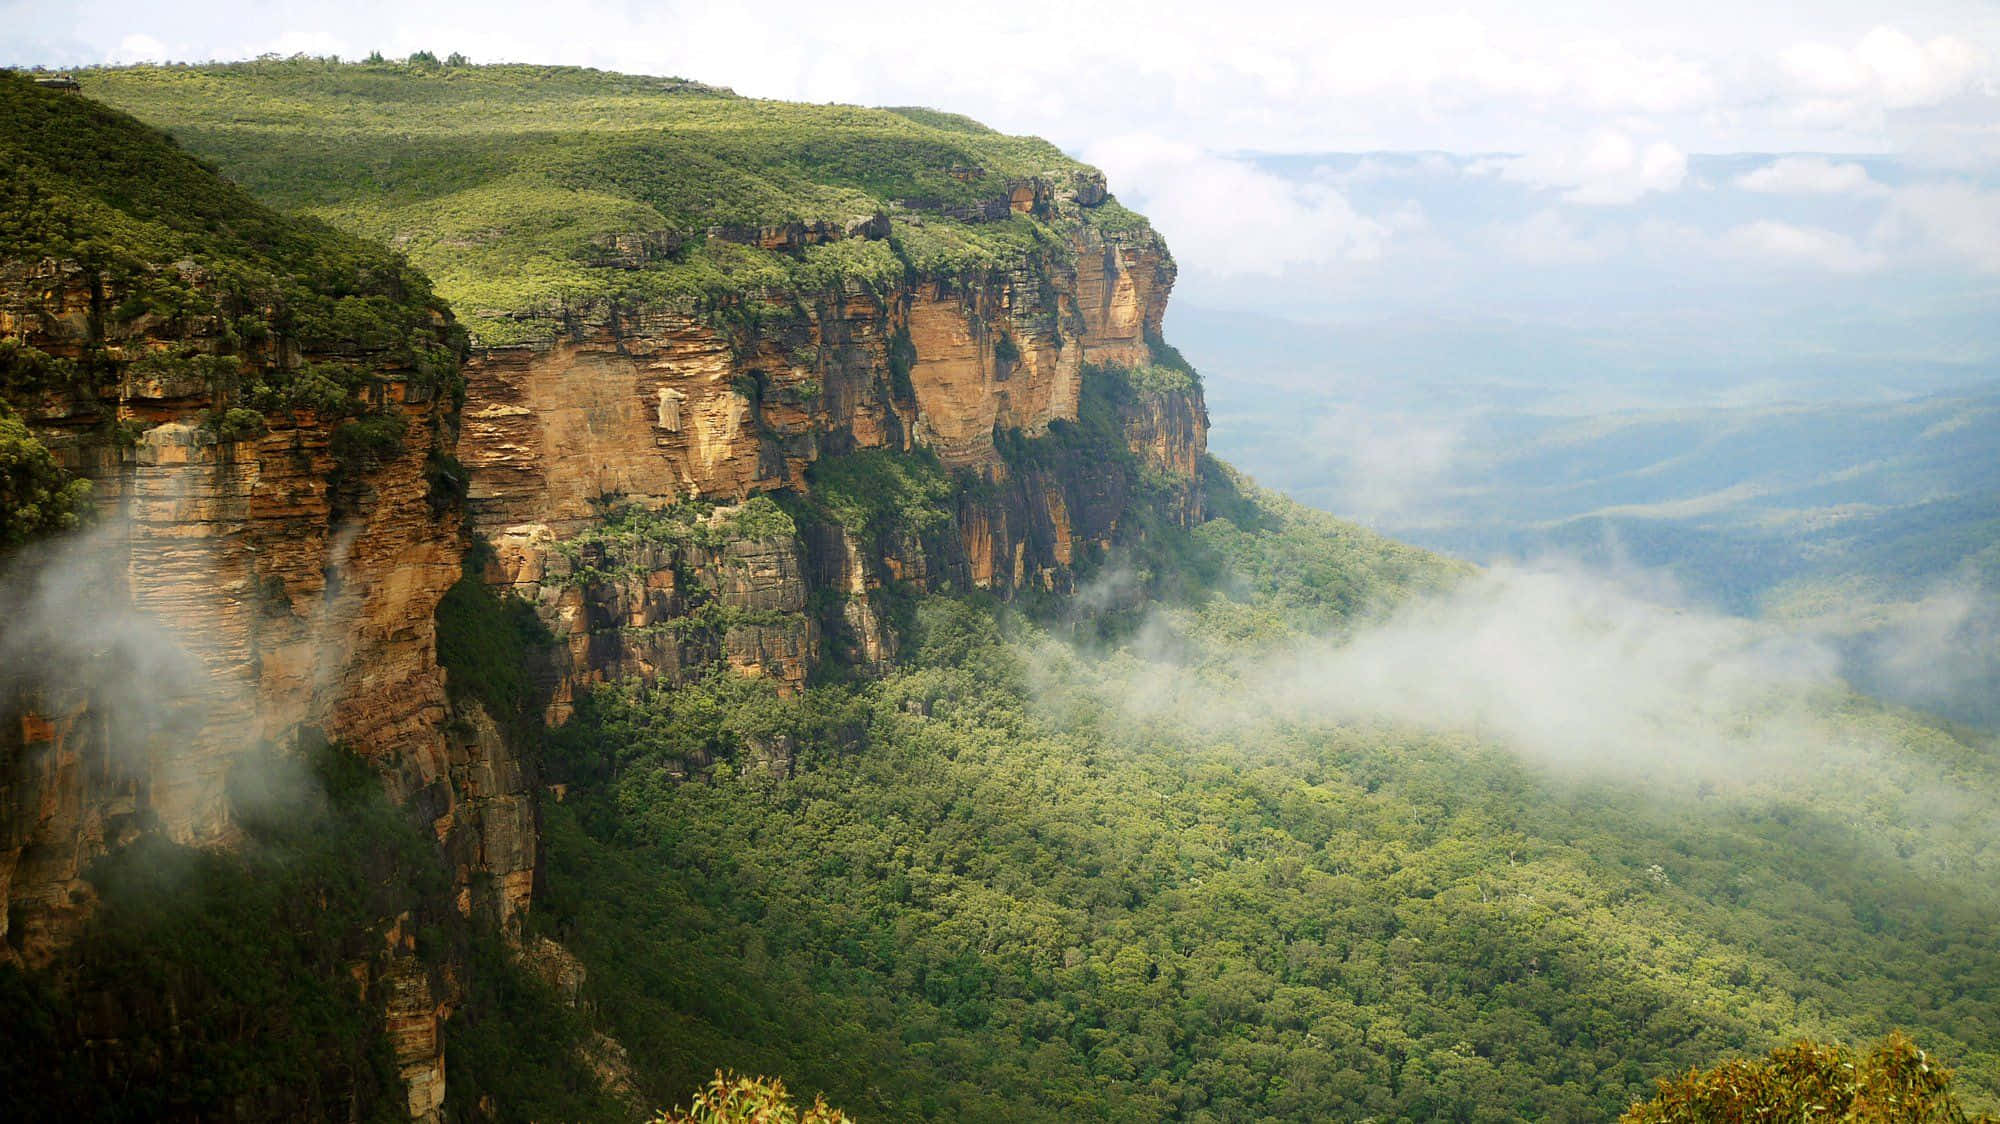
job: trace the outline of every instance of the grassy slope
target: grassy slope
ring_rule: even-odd
[[[579,298],[612,294],[695,303],[835,277],[900,278],[906,263],[941,272],[1018,259],[1044,235],[1027,217],[973,225],[896,210],[894,245],[858,241],[814,248],[798,258],[728,245],[702,247],[702,234],[713,225],[852,220],[914,200],[957,206],[994,198],[1007,178],[1049,174],[1063,180],[1082,167],[1039,139],[1010,137],[948,114],[762,101],[672,80],[536,66],[442,67],[287,60],[212,66],[105,70],[84,74],[87,93],[162,125],[274,206],[305,211],[396,246],[430,274],[482,341],[498,344],[548,333],[548,326],[523,324],[512,315]],[[660,230],[694,236],[695,247],[635,271],[589,265],[593,237]],[[1091,221],[1127,225],[1137,218],[1109,203]],[[965,183],[949,173],[969,166],[984,169],[985,178]]]

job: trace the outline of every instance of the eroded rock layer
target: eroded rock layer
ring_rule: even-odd
[[[237,840],[231,780],[309,743],[333,739],[376,761],[392,795],[430,821],[454,871],[462,909],[489,895],[495,914],[514,919],[525,906],[536,854],[525,771],[500,738],[447,738],[448,701],[436,654],[434,610],[460,572],[463,545],[456,518],[439,504],[429,466],[453,408],[407,370],[377,362],[365,393],[398,436],[392,447],[342,451],[339,422],[302,409],[266,415],[250,433],[218,434],[222,401],[210,379],[145,373],[144,355],[220,353],[224,326],[140,320],[107,328],[102,310],[119,296],[78,266],[46,263],[0,278],[0,334],[57,359],[95,366],[102,378],[15,395],[13,405],[61,461],[94,482],[99,517],[91,530],[15,560],[18,595],[5,640],[10,659],[34,651],[9,669],[8,719],[0,728],[0,958],[42,969],[74,937],[93,904],[87,866],[108,848],[148,831],[191,846],[228,846]],[[416,1116],[434,1114],[443,1101],[438,1025],[449,1010],[446,985],[412,957],[408,941],[386,941],[379,961],[356,970],[381,997]]]
[[[872,664],[895,647],[867,594],[885,580],[1001,590],[1063,587],[1080,546],[1106,550],[1118,528],[1127,485],[1112,465],[1072,463],[1065,472],[1018,472],[1001,451],[1001,438],[1038,440],[1057,423],[1076,423],[1086,370],[1151,362],[1175,267],[1149,227],[1110,236],[1078,216],[1105,198],[1095,179],[1061,191],[1042,181],[1022,185],[997,212],[1030,211],[1069,233],[1019,264],[975,279],[911,276],[888,293],[849,285],[822,292],[765,294],[783,313],[749,329],[715,314],[597,304],[552,311],[565,327],[550,344],[478,351],[467,367],[469,393],[459,453],[470,471],[473,526],[497,551],[487,578],[533,602],[562,647],[550,716],[560,721],[580,685],[627,675],[676,678],[719,661],[796,686],[820,657],[825,634],[839,636],[844,656]],[[755,564],[591,535],[608,513],[702,501],[732,505],[766,492],[811,493],[814,461],[860,449],[928,450],[946,470],[983,484],[956,507],[952,544],[858,543],[855,532],[759,542]],[[1142,395],[1120,408],[1129,447],[1153,470],[1182,482],[1181,518],[1198,519],[1197,466],[1205,447],[1206,416],[1197,388],[1175,394]],[[690,606],[711,602],[740,615],[735,623],[703,630],[687,624]],[[847,607],[816,625],[800,613],[813,592]],[[723,580],[730,566],[756,577]]]

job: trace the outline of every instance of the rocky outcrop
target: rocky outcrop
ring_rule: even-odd
[[[768,292],[763,304],[783,311],[748,326],[724,312],[588,303],[547,312],[561,327],[549,344],[479,350],[467,367],[468,401],[458,453],[471,472],[471,521],[497,552],[486,576],[531,601],[564,648],[550,716],[560,720],[580,685],[626,675],[675,678],[718,661],[795,686],[821,655],[822,633],[838,633],[844,654],[865,664],[887,659],[895,644],[876,613],[862,611],[871,582],[913,580],[992,589],[1061,588],[1081,546],[1108,548],[1125,490],[1100,464],[1021,476],[1002,453],[999,438],[1033,440],[1077,419],[1085,365],[1134,366],[1149,363],[1174,275],[1173,262],[1149,227],[1107,234],[1086,212],[1105,200],[1101,177],[1082,176],[1061,189],[1043,180],[996,183],[994,214],[955,216],[973,222],[1030,212],[1067,236],[1014,265],[969,278],[911,276],[888,292],[851,284],[819,292]],[[955,511],[956,545],[925,549],[807,534],[804,553],[774,540],[757,544],[756,589],[731,587],[710,557],[593,539],[585,556],[572,557],[610,510],[661,510],[691,500],[736,504],[761,493],[809,493],[813,462],[856,449],[929,450],[946,469],[985,483]],[[1195,470],[1205,446],[1206,418],[1197,391],[1145,401],[1126,423],[1132,449],[1157,471],[1187,483],[1180,515],[1199,517]],[[717,631],[687,623],[699,605],[764,615]],[[817,628],[800,613],[812,593],[843,607]],[[879,236],[863,225],[847,231],[792,231],[784,237]]]
[[[1166,304],[1175,276],[1174,266],[1148,230],[1146,239],[1122,239],[1091,232],[1078,247],[1076,269],[1076,303],[1084,324],[1081,342],[1085,362],[1130,366],[1146,363],[1150,357],[1149,339],[1159,339]]]
[[[1206,453],[1207,413],[1198,387],[1137,393],[1121,408],[1122,430],[1128,448],[1151,471],[1168,484],[1171,494],[1168,504],[1173,518],[1184,525],[1199,523],[1205,515],[1204,500],[1199,483],[1201,463]]]
[[[555,678],[547,704],[547,718],[557,723],[566,719],[578,693],[594,683],[629,677],[674,682],[721,663],[743,675],[772,678],[788,693],[802,685],[819,650],[818,629],[806,612],[808,592],[800,543],[794,524],[766,499],[746,505],[710,509],[701,504],[653,510],[631,505],[604,520],[584,521],[575,536],[560,539],[548,523],[514,525],[498,536],[487,579],[533,606],[557,642],[551,655]]]

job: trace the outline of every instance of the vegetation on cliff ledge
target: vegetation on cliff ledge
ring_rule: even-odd
[[[91,510],[91,482],[74,477],[59,465],[46,447],[36,439],[4,400],[0,400],[0,556],[44,535],[76,527]]]
[[[296,58],[232,64],[102,70],[85,76],[88,93],[166,127],[270,204],[318,216],[399,247],[429,274],[483,343],[544,339],[560,327],[562,309],[603,297],[719,308],[754,300],[771,289],[814,291],[844,280],[882,288],[911,270],[934,277],[1016,266],[1035,254],[1060,252],[1049,224],[1009,208],[1011,186],[1040,177],[1058,192],[1070,192],[1089,170],[1042,140],[1004,135],[946,113],[762,101],[686,82],[562,67],[435,65],[427,61],[358,63]],[[1095,224],[1113,237],[1151,237],[1142,220],[1110,201],[1093,209],[1064,204],[1058,224]],[[821,244],[776,251],[758,248],[759,230],[789,224],[817,229]]]

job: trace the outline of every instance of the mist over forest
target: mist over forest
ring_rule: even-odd
[[[1273,275],[1238,275],[1190,293],[1172,312],[1176,339],[1208,371],[1217,450],[1265,483],[1400,538],[1483,562],[1550,563],[1602,575],[1644,570],[1709,610],[1762,619],[1839,653],[1843,676],[1873,692],[1973,722],[1995,720],[1992,606],[2000,582],[1990,531],[2000,514],[2000,340],[1987,313],[1997,294],[1980,207],[1995,196],[1991,178],[1975,169],[1898,158],[1797,155],[1690,156],[1661,183],[1626,185],[1619,207],[1534,180],[1516,158],[1381,153],[1243,159],[1244,165],[1302,200],[1332,190],[1381,243],[1355,260],[1295,260]],[[1967,226],[1919,217],[1949,198],[1971,204]],[[1175,187],[1159,188],[1172,216]]]

